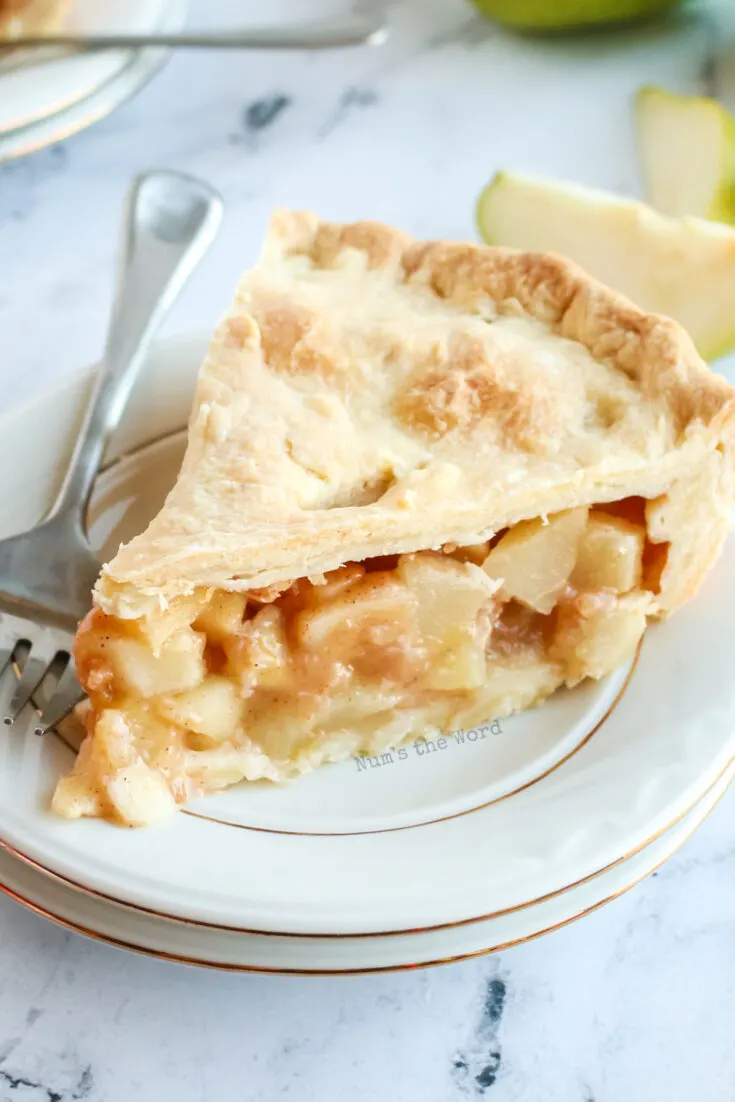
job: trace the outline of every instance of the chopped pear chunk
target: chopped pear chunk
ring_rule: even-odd
[[[641,526],[603,512],[592,511],[580,543],[577,560],[570,582],[576,589],[590,592],[608,588],[622,595],[640,585],[642,572],[642,557],[645,539],[645,533]]]
[[[158,655],[168,639],[175,633],[190,626],[196,618],[206,601],[206,591],[199,589],[192,594],[175,598],[164,608],[150,613],[139,621],[142,632],[146,637],[154,654]]]
[[[161,697],[156,704],[162,714],[179,726],[202,735],[212,742],[217,743],[233,738],[241,724],[243,712],[243,700],[236,683],[225,677],[210,675],[206,680],[195,688],[186,692]]]
[[[400,557],[397,572],[417,601],[419,625],[423,639],[433,649],[444,649],[476,627],[480,610],[489,602],[498,587],[481,568],[471,563],[464,563],[440,554],[424,552],[418,555],[405,555]]]
[[[205,608],[200,613],[195,622],[195,628],[205,633],[209,639],[221,642],[236,634],[242,625],[247,603],[245,594],[236,592],[216,591]]]
[[[247,688],[259,687],[272,689],[288,686],[293,678],[290,669],[290,654],[286,634],[286,620],[282,609],[273,605],[263,607],[251,620],[244,624],[240,633],[226,644],[225,648],[228,658],[228,669],[238,677],[242,685]]]
[[[483,568],[489,576],[502,582],[503,593],[544,614],[551,612],[572,573],[587,520],[587,508],[578,508],[551,515],[546,522],[539,518],[518,523],[508,531],[490,553]]]
[[[450,691],[465,691],[482,685],[486,674],[485,642],[489,629],[489,618],[480,614],[487,608],[497,587],[479,566],[466,562],[460,562],[443,555],[424,553],[420,555],[405,555],[399,560],[398,573],[417,598],[419,624],[422,640],[433,656],[421,681],[422,685],[431,690]]]
[[[366,628],[388,625],[401,625],[409,631],[415,618],[415,598],[409,590],[390,576],[376,573],[360,579],[348,587],[333,600],[307,609],[297,615],[295,629],[298,640],[308,649],[315,649],[325,645],[334,636],[345,638],[345,632],[351,635]]]
[[[189,629],[182,629],[169,636],[156,655],[145,642],[126,636],[112,637],[109,646],[113,664],[127,690],[135,695],[146,698],[162,693],[182,691],[195,687],[203,680],[206,672],[203,656],[205,641],[204,636]]]
[[[170,789],[161,773],[148,766],[142,759],[137,759],[133,764],[126,766],[112,774],[107,783],[107,795],[119,818],[128,825],[135,826],[147,825],[165,818],[170,815],[175,808],[175,801]]]
[[[563,665],[567,684],[574,685],[586,677],[599,678],[615,669],[633,657],[637,645],[645,629],[647,613],[651,603],[650,595],[638,592],[618,598],[611,596],[583,597],[559,607],[556,631],[550,650],[550,657]]]

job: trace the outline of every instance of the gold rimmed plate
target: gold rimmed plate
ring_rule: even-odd
[[[14,729],[0,742],[0,841],[61,879],[155,918],[161,915],[212,928],[261,932],[265,938],[337,941],[428,935],[520,914],[620,864],[680,819],[720,776],[735,753],[735,705],[729,632],[735,609],[735,545],[732,540],[700,596],[664,626],[650,630],[636,663],[605,680],[559,694],[540,709],[449,736],[433,747],[410,746],[370,765],[353,761],[327,767],[291,786],[245,785],[193,805],[167,823],[141,831],[125,831],[98,821],[62,822],[49,813],[49,798],[56,780],[70,765],[70,750],[56,739],[39,740]],[[181,457],[182,439],[175,432],[185,421],[204,341],[189,337],[160,346],[135,393],[118,442],[118,457],[99,480],[90,516],[92,535],[107,553],[149,519],[172,480]],[[43,510],[63,454],[69,446],[89,376],[83,376],[0,421],[0,452],[18,480],[0,491],[3,535],[32,523]],[[47,442],[41,456],[32,446],[41,431]]]
[[[705,819],[727,789],[733,774],[732,765],[686,815],[641,851],[595,877],[528,908],[471,925],[396,937],[387,935],[369,939],[313,939],[241,933],[163,920],[145,913],[117,906],[73,889],[0,851],[0,890],[21,904],[66,928],[118,948],[135,951],[172,962],[235,971],[304,975],[331,974],[349,975],[435,966],[505,949],[558,929],[592,912],[631,889],[673,855]]]

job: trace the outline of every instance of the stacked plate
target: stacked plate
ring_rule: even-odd
[[[120,51],[63,56],[50,52],[14,52],[0,59],[0,160],[16,157],[56,142],[102,118],[146,83],[167,59],[168,51],[156,49]],[[137,33],[149,30],[179,30],[184,24],[186,0],[108,0],[103,5],[97,0],[75,0],[66,24],[69,30],[81,34],[110,31]]]
[[[57,736],[39,739],[15,726],[0,740],[0,886],[19,901],[75,929],[124,947],[201,965],[280,972],[355,972],[415,966],[457,959],[521,941],[569,922],[623,892],[665,860],[701,821],[730,781],[735,757],[735,705],[729,628],[735,616],[735,540],[731,540],[701,595],[668,623],[649,632],[634,662],[608,679],[557,695],[539,710],[368,759],[327,767],[289,787],[246,785],[194,804],[162,826],[129,832],[99,821],[62,822],[48,811],[55,780],[71,764],[73,749]],[[90,516],[93,537],[104,553],[139,529],[156,510],[179,465],[186,415],[205,342],[191,338],[162,345],[148,367],[130,404],[113,460],[99,479]],[[0,536],[33,524],[46,505],[84,401],[89,379],[86,374],[0,422],[0,455],[17,480],[0,486]]]

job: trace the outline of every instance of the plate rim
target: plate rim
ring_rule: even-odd
[[[726,791],[735,775],[735,752],[720,772],[692,802],[667,823],[637,846],[600,868],[559,888],[513,906],[459,920],[416,927],[374,931],[361,931],[345,933],[274,930],[225,924],[173,914],[128,901],[90,887],[54,870],[26,854],[0,837],[0,849],[41,874],[83,895],[98,899],[134,913],[139,913],[177,924],[240,934],[313,940],[363,940],[431,933],[480,923],[517,913],[558,898],[570,891],[590,883],[637,856],[661,839],[667,832],[674,829],[703,802],[730,772],[729,778],[718,799]]]
[[[715,796],[686,832],[676,836],[674,844],[652,865],[614,891],[566,917],[532,932],[473,951],[422,961],[407,961],[386,965],[344,968],[283,968],[205,959],[163,951],[105,934],[65,918],[26,898],[0,880],[0,893],[27,909],[60,927],[97,942],[154,959],[215,971],[272,975],[305,976],[348,976],[389,973],[436,967],[468,960],[513,948],[562,929],[597,911],[637,886],[659,869],[690,839],[709,817],[728,791],[735,775],[735,757],[729,766],[681,818],[694,815],[699,805],[706,802],[712,791],[721,785]],[[299,939],[309,940],[303,935],[295,935]],[[604,875],[603,871],[590,879]],[[564,889],[559,895],[563,895],[570,889]],[[254,931],[261,936],[263,931]],[[677,823],[670,828],[675,830]]]

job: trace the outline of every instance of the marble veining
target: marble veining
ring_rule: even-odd
[[[729,793],[694,837],[655,875],[602,910],[551,935],[497,955],[433,970],[351,978],[294,979],[201,971],[125,953],[72,934],[0,897],[0,1102],[272,1102],[281,1097],[304,1102],[686,1102],[699,1098],[727,1102],[735,1096],[735,793]],[[211,327],[229,300],[239,272],[256,254],[269,210],[277,204],[310,207],[336,218],[375,216],[425,235],[472,238],[474,198],[495,168],[506,166],[566,177],[632,194],[640,192],[630,115],[631,96],[642,83],[658,83],[675,90],[716,92],[735,108],[735,15],[725,2],[709,4],[707,19],[686,10],[666,25],[553,42],[516,38],[481,20],[462,0],[396,0],[388,5],[394,34],[385,48],[306,56],[181,54],[134,99],[87,132],[24,160],[0,166],[0,376],[3,410],[94,360],[103,344],[122,196],[128,177],[150,165],[168,165],[206,176],[223,191],[228,211],[225,229],[169,320],[168,332]],[[264,18],[256,0],[192,0],[192,24]],[[343,0],[273,0],[268,18],[330,14]]]
[[[452,1062],[453,1079],[461,1095],[482,1097],[496,1082],[502,1071],[502,1049],[497,1035],[505,1006],[507,991],[506,980],[497,975],[486,981],[478,1022],[473,1029],[470,1043],[458,1051]]]
[[[341,94],[332,114],[328,117],[318,132],[318,140],[323,140],[337,128],[347,122],[354,111],[375,106],[379,103],[378,93],[372,88],[368,87],[350,86]]]

